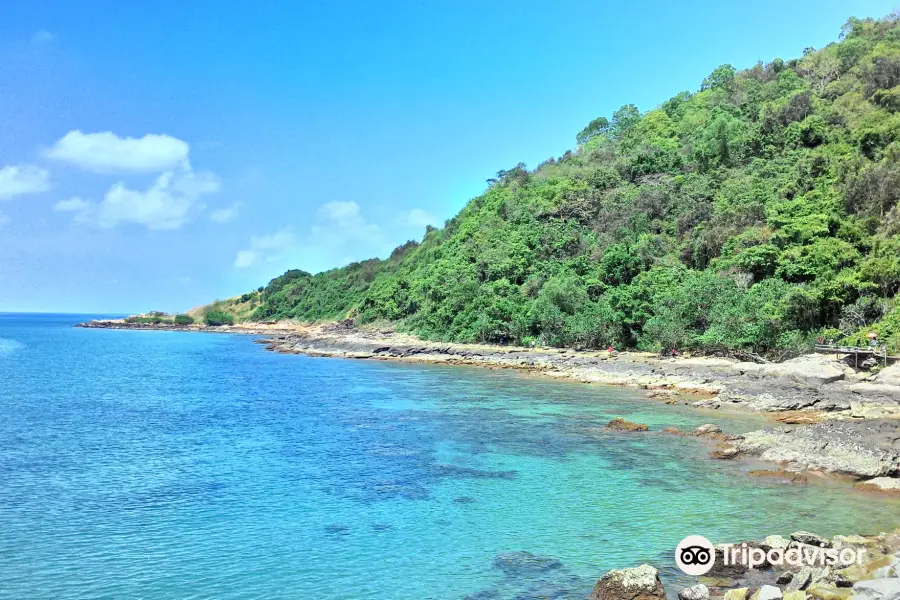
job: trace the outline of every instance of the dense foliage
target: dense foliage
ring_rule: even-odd
[[[174,324],[179,325],[190,325],[195,322],[194,318],[188,315],[184,314],[179,314],[174,317]]]
[[[497,174],[487,189],[440,229],[429,228],[422,241],[403,244],[386,260],[373,259],[315,275],[294,269],[266,285],[251,318],[316,320],[351,317],[360,322],[385,320],[430,339],[508,343],[537,341],[555,345],[636,347],[650,350],[673,347],[718,352],[745,350],[774,354],[804,345],[819,335],[858,341],[871,328],[895,349],[900,345],[900,208],[900,20],[894,15],[881,20],[850,19],[837,42],[793,60],[776,59],[740,72],[727,64],[714,69],[696,93],[683,92],[644,114],[631,104],[593,121],[577,135],[578,148],[528,171],[523,164]]]
[[[230,325],[234,325],[234,318],[231,314],[217,310],[210,310],[204,314],[204,322],[208,325],[213,326]]]

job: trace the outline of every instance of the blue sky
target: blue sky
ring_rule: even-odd
[[[421,237],[426,224],[440,225],[483,189],[486,178],[521,161],[531,167],[574,146],[574,135],[590,120],[630,102],[647,111],[681,90],[696,90],[704,77],[722,62],[748,68],[757,61],[800,56],[806,46],[820,47],[836,39],[848,16],[883,16],[895,8],[892,1],[707,3],[637,2],[630,3],[505,1],[284,3],[178,1],[174,2],[9,2],[0,16],[0,311],[138,312],[154,309],[175,311],[256,288],[290,267],[318,271],[373,256],[384,256],[403,241]]]

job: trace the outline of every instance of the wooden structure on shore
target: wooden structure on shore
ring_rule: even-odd
[[[888,356],[886,347],[864,347],[838,346],[830,344],[816,344],[815,349],[816,353],[829,354],[834,354],[837,359],[843,356],[854,356],[854,366],[858,368],[860,362],[873,358],[886,366],[894,363],[900,361],[900,356]]]

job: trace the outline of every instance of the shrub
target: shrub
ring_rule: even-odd
[[[174,323],[178,325],[189,325],[194,323],[194,319],[186,314],[179,314],[174,317]]]
[[[222,311],[216,310],[211,310],[204,315],[204,322],[208,325],[212,326],[233,325],[234,323],[234,317],[231,315]]]

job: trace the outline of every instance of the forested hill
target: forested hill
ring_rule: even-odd
[[[529,170],[522,164],[498,173],[485,190],[441,229],[429,228],[422,241],[400,245],[387,260],[372,259],[313,276],[292,270],[245,297],[242,303],[256,305],[252,320],[354,318],[358,323],[386,320],[429,339],[597,347],[692,348],[713,351],[753,350],[774,355],[803,345],[818,336],[855,341],[872,328],[896,350],[900,343],[900,161],[900,15],[880,20],[850,19],[837,42],[793,60],[776,59],[740,72],[728,64],[716,68],[695,92],[681,92],[648,113],[627,104],[610,116],[597,118],[577,135],[577,148]]]

